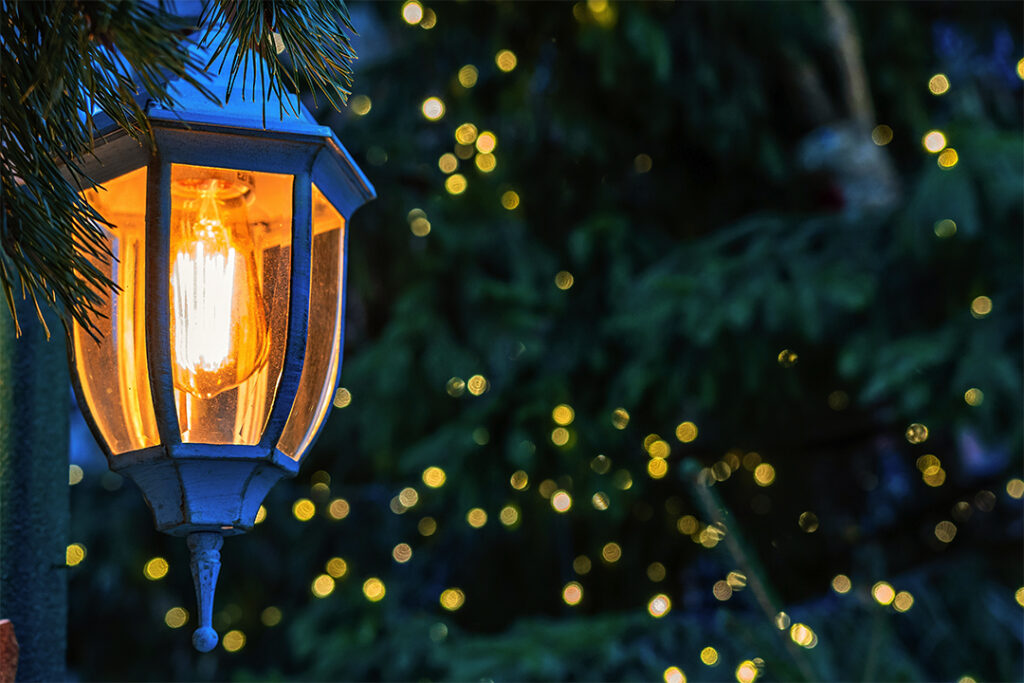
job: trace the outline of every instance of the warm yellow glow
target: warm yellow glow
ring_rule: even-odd
[[[992,300],[986,296],[978,296],[972,300],[970,309],[972,316],[978,319],[983,318],[990,314],[993,308]]]
[[[879,146],[883,146],[889,144],[893,138],[893,130],[887,125],[882,124],[875,127],[872,132],[871,136],[874,143]]]
[[[572,505],[572,498],[566,491],[560,490],[554,493],[551,497],[551,507],[557,512],[564,513],[571,509]]]
[[[311,500],[304,498],[298,500],[293,504],[292,511],[296,519],[305,522],[311,520],[315,513],[315,505]]]
[[[656,618],[660,618],[666,615],[671,609],[671,600],[666,594],[657,594],[648,601],[647,609],[650,615]]]
[[[601,553],[603,560],[608,563],[616,563],[621,557],[622,552],[620,546],[614,542],[609,542],[603,546]]]
[[[933,227],[933,230],[936,236],[943,239],[949,238],[955,235],[957,230],[957,225],[952,219],[943,219],[936,222]]]
[[[455,173],[447,177],[445,184],[445,188],[448,193],[454,195],[462,194],[466,189],[468,185],[466,178],[461,174]]]
[[[1017,478],[1013,478],[1006,483],[1006,492],[1010,497],[1018,500],[1024,497],[1024,480]]]
[[[474,143],[478,134],[478,130],[474,124],[467,122],[458,126],[455,132],[455,138],[458,143],[462,145],[470,145]]]
[[[798,354],[790,349],[784,349],[777,355],[777,360],[780,366],[785,367],[792,367],[798,362]]]
[[[84,545],[79,543],[74,543],[67,546],[66,551],[66,562],[67,566],[75,566],[81,563],[86,558],[86,549]]]
[[[516,209],[520,203],[519,195],[515,191],[509,190],[502,194],[501,201],[503,208],[510,211]]]
[[[591,571],[592,563],[590,559],[585,555],[580,555],[575,558],[573,562],[573,570],[578,574],[582,576],[587,574]]]
[[[798,526],[806,533],[813,533],[819,528],[819,521],[816,515],[813,512],[807,511],[800,514],[798,521]]]
[[[518,470],[512,474],[510,478],[510,483],[511,487],[517,490],[523,490],[528,486],[529,478],[526,472],[522,470]]]
[[[337,498],[332,500],[328,507],[328,513],[331,518],[335,520],[341,520],[348,516],[350,509],[349,503],[344,498]]]
[[[780,631],[789,628],[791,620],[788,614],[783,611],[776,614],[774,620],[775,625]]]
[[[1024,607],[1024,587],[1019,587],[1015,593],[1015,600],[1020,606]]]
[[[488,383],[486,379],[483,375],[477,374],[470,377],[466,384],[467,387],[470,393],[475,396],[481,396],[488,388]]]
[[[436,13],[432,10],[428,8],[424,10],[424,16],[419,25],[422,28],[428,30],[432,29],[437,23]]]
[[[652,167],[652,160],[650,156],[642,153],[637,155],[634,159],[634,168],[637,173],[642,174],[649,172]]]
[[[660,479],[666,476],[668,469],[667,463],[663,458],[657,457],[653,457],[648,461],[647,470],[649,476],[653,479]]]
[[[928,83],[928,88],[931,93],[935,95],[941,95],[946,93],[950,87],[950,83],[947,76],[939,72],[931,77]]]
[[[422,479],[425,485],[431,488],[438,488],[444,485],[446,478],[446,472],[441,468],[436,466],[432,466],[425,469],[422,475]]]
[[[747,578],[745,574],[735,571],[731,571],[727,574],[726,583],[735,591],[741,590],[747,586]]]
[[[565,603],[571,606],[577,605],[581,602],[583,595],[583,587],[577,582],[573,581],[564,586],[562,592],[562,598]]]
[[[923,146],[929,153],[938,153],[946,147],[947,141],[945,136],[941,131],[933,130],[925,134],[921,141]]]
[[[334,578],[327,574],[321,574],[315,578],[311,585],[311,590],[314,596],[318,598],[325,598],[334,591],[336,583]]]
[[[893,601],[893,606],[896,611],[901,612],[906,612],[913,606],[914,600],[912,594],[906,591],[899,591],[896,595]]]
[[[732,596],[733,591],[732,588],[726,580],[719,580],[712,586],[712,592],[715,598],[720,601],[728,601]]]
[[[419,500],[419,494],[413,487],[407,487],[402,489],[399,495],[399,499],[403,506],[410,508],[416,505]]]
[[[458,166],[458,158],[453,154],[449,152],[441,156],[438,161],[438,166],[441,171],[446,174],[454,173]]]
[[[674,666],[670,666],[665,669],[663,673],[663,677],[664,683],[687,683],[687,679],[684,672],[678,667]]]
[[[425,118],[431,121],[436,121],[442,118],[446,110],[444,102],[439,97],[429,97],[422,102],[421,109],[422,113]]]
[[[239,630],[231,630],[225,634],[222,640],[222,647],[228,652],[236,652],[240,650],[245,646],[246,640],[245,634]]]
[[[946,478],[946,472],[942,468],[937,467],[922,474],[922,479],[929,487],[937,487],[942,486]]]
[[[631,475],[627,470],[623,469],[617,471],[614,476],[614,485],[621,490],[628,490],[632,487],[633,483]]]
[[[697,426],[692,421],[684,421],[678,425],[675,431],[676,437],[681,443],[689,443],[693,441],[697,438],[698,432]]]
[[[277,606],[269,606],[263,610],[260,617],[261,621],[265,626],[270,627],[278,625],[282,619],[282,612]]]
[[[497,139],[495,133],[488,131],[481,131],[476,140],[476,148],[479,153],[484,154],[489,154],[493,152],[497,144]]]
[[[556,427],[551,434],[551,440],[554,445],[559,446],[564,446],[569,442],[570,436],[570,431],[563,427]]]
[[[396,563],[403,564],[411,560],[413,552],[408,543],[400,543],[395,545],[392,551],[392,557]]]
[[[927,426],[921,423],[912,423],[907,428],[905,432],[905,436],[908,442],[912,444],[920,444],[927,440],[929,433]]]
[[[937,164],[943,168],[951,168],[957,164],[959,159],[957,151],[950,147],[941,151],[937,159]]]
[[[418,237],[424,237],[430,233],[431,229],[431,223],[424,217],[417,217],[410,222],[410,230],[412,234]]]
[[[187,610],[181,607],[171,607],[165,614],[164,620],[166,625],[171,628],[174,629],[180,628],[186,624],[189,616]]]
[[[648,455],[653,458],[666,458],[670,455],[671,449],[669,444],[662,439],[657,438],[648,444],[645,444]]]
[[[485,154],[481,153],[476,155],[475,160],[475,164],[478,169],[479,170],[484,173],[491,173],[496,167],[496,157],[492,154]]]
[[[573,422],[575,414],[571,406],[565,404],[561,404],[552,409],[552,419],[559,425],[565,426],[570,424]]]
[[[168,562],[163,557],[154,557],[145,563],[143,570],[144,576],[150,580],[158,580],[164,578],[168,572],[169,568]]]
[[[498,52],[495,57],[495,61],[499,69],[504,72],[509,72],[516,68],[517,62],[517,56],[510,50],[505,49]]]
[[[652,562],[647,568],[646,572],[648,579],[655,583],[660,582],[666,577],[666,570],[663,564],[659,562]]]
[[[557,273],[555,277],[555,281],[556,287],[561,290],[567,290],[573,286],[574,282],[574,276],[569,272],[564,270]]]
[[[548,499],[559,489],[557,485],[552,479],[543,480],[538,487],[538,491],[543,498]]]
[[[832,588],[836,593],[843,594],[848,593],[851,589],[852,583],[848,576],[840,574],[834,577],[831,583]]]
[[[68,478],[69,485],[73,486],[81,482],[83,475],[83,471],[81,467],[75,464],[70,464]]]
[[[472,508],[467,514],[466,518],[469,525],[474,528],[481,528],[487,523],[487,513],[481,508]]]
[[[691,515],[686,515],[678,519],[677,524],[677,528],[679,532],[685,535],[691,535],[697,532],[699,524],[696,518]]]
[[[759,486],[766,487],[772,484],[775,478],[775,471],[773,466],[767,463],[760,463],[754,470],[754,477],[755,481]]]
[[[611,417],[611,420],[613,427],[619,430],[624,430],[627,426],[629,422],[630,416],[627,410],[621,407],[614,410]]]
[[[892,586],[888,582],[880,581],[875,583],[871,592],[873,597],[879,604],[888,605],[892,603],[895,597],[895,592]]]
[[[368,114],[372,108],[372,101],[367,95],[355,95],[349,102],[349,107],[356,115],[361,116]]]
[[[1016,65],[1016,73],[1020,79],[1024,80],[1024,58],[1021,58]]]
[[[362,589],[366,598],[372,602],[377,602],[381,600],[385,597],[386,590],[383,582],[379,578],[371,577],[364,582]]]
[[[511,527],[517,523],[520,515],[518,509],[512,505],[507,505],[502,508],[499,514],[499,519],[503,525]]]
[[[594,493],[591,499],[592,506],[597,510],[603,511],[608,509],[610,502],[606,493],[602,491],[599,491]]]
[[[439,600],[442,607],[449,611],[456,611],[465,603],[465,594],[460,588],[448,588],[441,593]]]
[[[420,534],[426,537],[433,535],[436,532],[437,524],[433,517],[423,517],[418,523],[417,528]]]
[[[460,68],[458,72],[458,80],[461,86],[465,88],[471,88],[477,83],[478,77],[478,70],[474,65],[468,64]]]
[[[418,0],[408,0],[401,6],[401,12],[403,19],[407,24],[416,25],[423,19],[424,13],[422,5]]]
[[[708,666],[715,666],[719,660],[719,656],[715,648],[709,646],[704,648],[703,648],[700,654],[700,658],[703,663]]]
[[[746,660],[739,664],[735,672],[735,676],[738,683],[752,683],[758,678],[758,671],[756,666],[751,660]]]
[[[333,578],[337,579],[346,575],[347,571],[347,563],[342,557],[332,557],[326,564],[326,572]]]
[[[790,629],[790,637],[793,642],[801,646],[809,649],[814,647],[817,643],[817,637],[811,628],[804,624],[800,623],[795,623]]]
[[[957,532],[957,527],[952,521],[944,520],[936,524],[934,531],[936,538],[943,543],[949,543],[953,541]]]
[[[979,388],[969,388],[964,395],[964,399],[967,404],[973,407],[980,406],[984,399],[984,394]]]

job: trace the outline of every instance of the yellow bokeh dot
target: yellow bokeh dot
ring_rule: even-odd
[[[670,444],[662,439],[658,438],[645,447],[649,456],[653,458],[667,458],[671,452]]]
[[[647,470],[649,476],[653,479],[660,479],[666,476],[668,470],[668,466],[666,460],[655,456],[648,461]]]
[[[240,650],[245,646],[246,640],[245,634],[239,630],[231,630],[225,634],[222,640],[222,647],[228,652],[236,652]]]
[[[352,396],[350,392],[347,388],[341,387],[336,390],[333,401],[333,405],[338,408],[345,408],[352,402]]]
[[[914,600],[912,594],[906,591],[900,591],[894,596],[893,605],[894,609],[899,612],[906,612],[912,607]]]
[[[349,102],[350,109],[358,116],[364,116],[370,112],[372,108],[372,99],[365,95],[356,95]]]
[[[466,144],[456,143],[455,148],[455,154],[459,159],[468,160],[473,156],[475,147],[471,144]]]
[[[663,676],[664,683],[688,683],[684,672],[679,667],[671,666],[664,669]]]
[[[467,122],[457,126],[455,133],[456,142],[462,145],[470,145],[474,143],[478,134],[478,130],[474,124]]]
[[[565,291],[572,287],[574,283],[574,277],[570,272],[562,270],[558,272],[555,277],[555,284],[558,289]]]
[[[686,515],[677,519],[677,528],[679,532],[685,535],[691,535],[697,532],[699,524],[696,518],[691,515]]]
[[[591,499],[592,506],[597,510],[602,511],[607,510],[610,503],[608,495],[604,491],[599,491],[594,493]]]
[[[315,515],[315,505],[311,500],[303,498],[298,500],[293,504],[292,511],[295,518],[304,522],[309,521]]]
[[[677,426],[675,432],[676,438],[683,443],[689,443],[693,441],[697,438],[698,432],[697,426],[691,421],[684,421]]]
[[[410,508],[416,505],[419,500],[419,495],[415,488],[409,487],[404,487],[398,495],[399,501],[405,508]]]
[[[384,598],[386,591],[384,583],[378,577],[369,577],[364,583],[362,589],[365,597],[372,602],[378,602]]]
[[[438,488],[444,485],[446,478],[446,472],[441,468],[436,466],[432,466],[425,469],[422,474],[422,479],[425,485],[431,488]]]
[[[575,558],[573,562],[573,570],[580,575],[585,575],[591,571],[592,563],[590,559],[585,555],[580,555]]]
[[[437,526],[436,520],[430,516],[422,518],[418,523],[417,528],[420,534],[426,537],[433,535],[436,532]]]
[[[788,614],[783,611],[777,613],[774,618],[774,622],[776,626],[780,631],[785,630],[789,628],[791,620]]]
[[[481,528],[487,523],[487,513],[481,508],[473,508],[467,513],[466,518],[468,524],[474,528]]]
[[[873,129],[871,134],[872,140],[876,145],[881,146],[889,144],[893,138],[893,131],[890,126],[882,124],[877,126]]]
[[[522,470],[518,470],[512,474],[510,478],[510,486],[516,490],[523,490],[528,486],[529,478],[527,473]]]
[[[163,578],[167,575],[169,568],[168,562],[163,557],[154,557],[145,563],[143,570],[144,576],[150,580],[158,580]]]
[[[327,574],[319,574],[313,581],[311,585],[311,591],[316,598],[325,598],[334,591],[336,583],[334,578]]]
[[[957,532],[957,527],[953,522],[946,520],[937,523],[934,530],[934,534],[939,541],[945,543],[949,543],[953,541]]]
[[[614,542],[609,542],[603,546],[601,553],[603,560],[608,563],[616,563],[621,557],[622,552],[620,546]]]
[[[254,520],[254,524],[256,525],[260,524],[266,520],[267,514],[267,508],[261,504],[257,511],[256,516]]]
[[[432,9],[425,9],[423,18],[419,24],[421,28],[428,30],[433,28],[436,24],[437,19],[436,14]]]
[[[462,395],[466,388],[466,382],[458,377],[451,377],[448,381],[445,388],[447,394],[453,397],[458,397]]]
[[[564,446],[569,442],[570,434],[569,430],[563,427],[556,427],[551,434],[551,440],[554,445],[559,446]]]
[[[922,144],[926,151],[933,153],[937,153],[941,151],[946,147],[947,143],[945,135],[941,131],[933,130],[926,133],[922,139]]]
[[[263,624],[268,627],[273,627],[280,623],[282,619],[282,612],[277,606],[269,606],[263,610],[260,617]]]
[[[1024,587],[1019,587],[1015,593],[1015,600],[1020,606],[1024,607]]]
[[[986,296],[978,296],[972,300],[970,308],[972,316],[978,319],[988,316],[992,311],[993,307],[992,300]]]
[[[758,670],[753,661],[747,660],[739,664],[735,672],[735,676],[738,683],[752,683],[758,678]]]
[[[559,490],[552,495],[550,500],[552,508],[557,512],[564,513],[571,509],[572,501],[570,494],[563,490]]]
[[[181,607],[171,607],[165,614],[164,620],[166,625],[173,629],[181,628],[183,626],[187,623],[189,616],[187,610]]]
[[[1024,480],[1017,478],[1013,478],[1008,481],[1006,485],[1006,492],[1010,497],[1018,500],[1024,497]]]
[[[455,173],[447,177],[445,184],[445,188],[448,193],[454,195],[462,194],[467,189],[468,185],[466,178],[461,174]]]
[[[700,658],[703,663],[708,666],[713,666],[717,664],[719,660],[719,656],[717,650],[713,647],[710,646],[703,648],[700,654]]]
[[[659,562],[654,562],[647,566],[646,572],[648,579],[655,583],[660,582],[666,577],[666,570],[663,564]]]
[[[650,599],[647,606],[648,613],[655,618],[660,618],[666,615],[671,609],[671,600],[666,594],[657,594]]]
[[[918,444],[922,443],[928,439],[929,433],[927,426],[921,423],[912,423],[907,428],[905,432],[905,436],[908,442],[912,444]]]
[[[558,486],[554,480],[548,479],[542,481],[538,487],[538,491],[543,498],[548,499],[553,495],[556,490],[558,490]]]
[[[467,387],[470,393],[475,396],[481,396],[488,388],[488,383],[486,379],[483,375],[478,374],[471,376],[467,382]]]
[[[504,526],[513,526],[518,522],[520,514],[517,508],[512,505],[507,505],[502,508],[499,514],[499,519]]]
[[[491,173],[496,167],[496,157],[492,154],[477,154],[474,161],[477,168],[484,173]]]
[[[403,564],[412,559],[413,552],[408,543],[400,543],[395,545],[392,551],[392,558],[398,563]]]
[[[493,152],[496,147],[497,141],[496,136],[493,132],[487,131],[481,131],[477,137],[475,142],[477,151],[482,154],[489,154]]]
[[[83,478],[83,469],[78,465],[72,463],[69,467],[69,485],[73,486],[81,482]]]
[[[942,219],[933,224],[933,230],[936,236],[943,239],[949,238],[955,235],[957,230],[957,225],[952,219]]]
[[[732,596],[733,591],[732,588],[726,580],[719,580],[712,586],[712,592],[715,598],[720,601],[728,601]]]
[[[437,97],[429,97],[422,102],[421,111],[424,117],[431,121],[437,121],[443,117],[446,109],[443,101]]]
[[[928,83],[928,88],[931,93],[935,95],[941,95],[946,93],[950,87],[950,83],[947,76],[939,72],[931,77]]]
[[[957,164],[959,159],[957,151],[952,148],[946,148],[941,151],[937,159],[937,164],[943,168],[951,168]]]
[[[441,156],[438,161],[438,166],[441,171],[446,174],[450,174],[456,170],[458,166],[458,158],[453,154],[449,152]]]
[[[967,404],[973,407],[980,406],[984,399],[984,394],[979,388],[969,388],[964,395],[964,399]]]
[[[583,595],[583,587],[577,582],[573,581],[568,583],[563,587],[562,594],[562,598],[565,603],[571,606],[577,605],[581,602]]]
[[[515,191],[509,190],[502,194],[501,201],[503,208],[510,211],[516,209],[520,203],[519,195]]]
[[[648,154],[640,153],[634,159],[634,170],[639,174],[643,174],[649,172],[652,167],[652,159]]]
[[[74,543],[67,546],[66,551],[66,562],[67,566],[75,566],[81,563],[85,559],[87,552],[85,546],[80,543]]]
[[[817,637],[811,628],[804,624],[800,623],[795,623],[790,629],[790,637],[792,641],[801,646],[807,648],[813,648],[817,643]]]
[[[552,419],[559,425],[565,426],[570,424],[573,422],[575,413],[571,406],[565,404],[561,404],[552,409]]]
[[[726,580],[727,584],[734,590],[741,590],[747,586],[747,578],[745,574],[735,571],[730,571],[727,575]]]
[[[848,576],[841,574],[837,574],[832,580],[831,584],[832,588],[836,593],[843,594],[848,593],[851,589],[852,583]]]
[[[417,217],[410,224],[410,230],[412,234],[418,237],[424,237],[430,233],[432,225],[425,217]]]
[[[754,470],[754,477],[755,481],[759,486],[766,487],[772,484],[775,478],[775,472],[774,467],[770,464],[761,462]]]
[[[628,411],[621,407],[614,410],[611,417],[611,420],[613,427],[619,430],[624,430],[628,425],[630,418]]]
[[[892,586],[888,582],[880,581],[874,584],[871,592],[873,597],[879,604],[888,605],[892,603],[895,597],[895,592]]]
[[[471,88],[477,83],[478,77],[478,70],[473,64],[467,64],[459,69],[457,77],[460,85],[465,88]]]
[[[460,588],[448,588],[441,593],[439,600],[442,607],[449,611],[455,611],[462,607],[465,601],[465,594]]]
[[[344,498],[337,498],[332,500],[328,507],[328,513],[331,518],[335,520],[341,520],[348,516],[350,509],[349,503]]]
[[[784,349],[777,355],[777,360],[780,366],[788,368],[794,366],[798,361],[798,354],[790,349]]]
[[[332,557],[326,564],[326,571],[331,577],[336,579],[345,576],[348,570],[346,561],[340,557]]]
[[[418,24],[423,19],[424,13],[422,4],[416,0],[408,0],[401,6],[401,12],[403,19],[407,24],[414,25]]]
[[[499,69],[504,72],[509,72],[516,68],[517,62],[517,57],[511,50],[505,49],[498,52],[495,57],[495,62]]]
[[[819,528],[819,521],[817,517],[813,512],[805,511],[798,517],[798,526],[806,533],[813,533]]]

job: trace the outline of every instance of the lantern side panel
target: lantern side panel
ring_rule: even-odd
[[[114,260],[110,263],[91,254],[89,259],[120,287],[117,293],[99,291],[101,301],[98,308],[104,317],[93,318],[101,339],[98,344],[77,322],[73,330],[75,366],[82,399],[106,446],[113,455],[159,445],[160,441],[153,408],[145,344],[145,244],[146,168],[140,168],[84,192],[84,198],[113,226],[103,229]]]
[[[257,445],[272,407],[284,363],[288,321],[291,256],[292,189],[293,175],[171,164],[171,231],[169,256],[170,352],[180,433],[183,443]]]
[[[342,336],[342,309],[345,221],[341,214],[334,208],[314,184],[312,222],[313,232],[308,334],[302,372],[293,406],[277,447],[290,458],[298,459],[310,446],[327,414],[338,378],[340,367]]]

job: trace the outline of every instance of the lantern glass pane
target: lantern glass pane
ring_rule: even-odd
[[[113,225],[102,229],[114,259],[111,263],[90,254],[89,259],[121,289],[118,293],[96,290],[101,299],[97,307],[102,315],[91,318],[101,339],[98,343],[77,322],[73,329],[75,369],[85,405],[80,407],[89,413],[111,453],[117,454],[158,445],[160,441],[152,403],[145,344],[145,244],[146,168],[140,168],[84,192],[84,197],[95,210]]]
[[[293,406],[277,447],[288,456],[297,459],[308,449],[329,409],[340,371],[344,253],[344,218],[313,184],[312,218],[313,238],[311,253],[311,273],[308,332],[302,372]]]
[[[182,442],[195,443],[255,445],[259,441],[271,409],[284,362],[289,304],[293,175],[172,164],[171,173],[171,212],[169,264],[170,352],[176,405]]]

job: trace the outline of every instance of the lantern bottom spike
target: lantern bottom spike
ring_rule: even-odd
[[[191,553],[191,569],[196,593],[199,622],[199,627],[194,631],[192,639],[193,645],[199,652],[209,652],[217,645],[219,638],[212,626],[212,614],[215,590],[220,567],[220,549],[223,543],[223,536],[216,532],[196,532],[188,535],[187,544]]]

